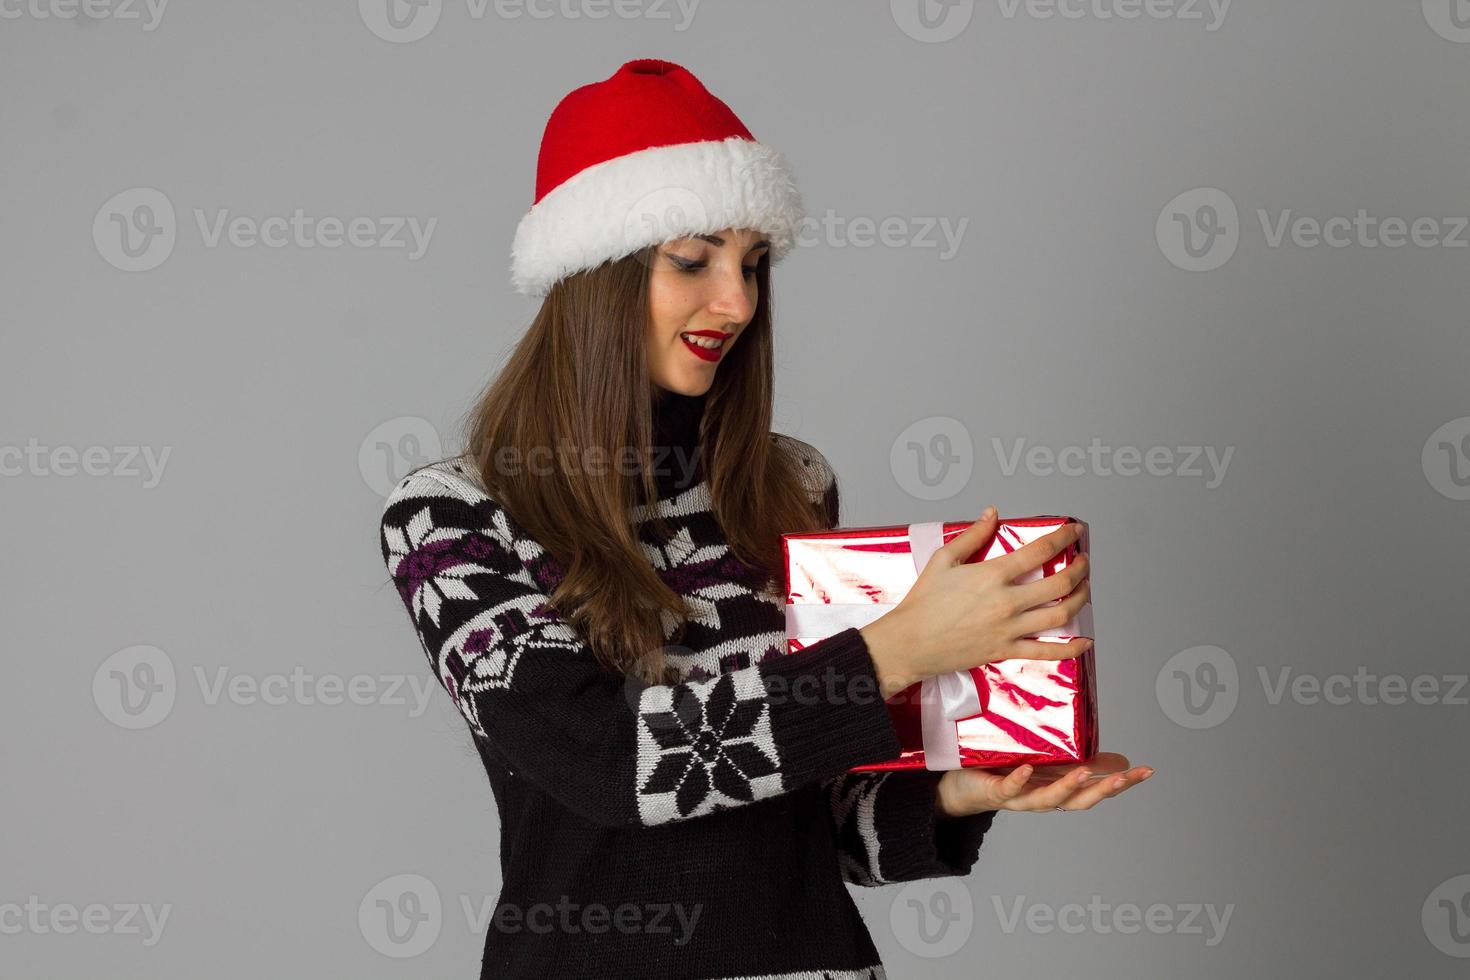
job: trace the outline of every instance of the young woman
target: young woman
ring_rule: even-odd
[[[481,977],[512,978],[884,978],[882,963],[846,887],[968,873],[997,811],[1083,810],[1147,776],[1141,767],[1102,782],[1065,770],[1041,785],[1026,766],[1004,777],[982,771],[849,773],[849,767],[897,756],[900,748],[883,700],[922,678],[1010,657],[1057,659],[1081,655],[1089,641],[1054,644],[1027,637],[1069,619],[1089,598],[1086,561],[1024,586],[1011,584],[1075,540],[1073,524],[998,560],[962,564],[995,530],[993,509],[937,553],[901,605],[869,626],[845,630],[796,654],[786,654],[780,533],[836,526],[840,502],[833,468],[812,445],[770,430],[773,375],[770,267],[790,249],[803,209],[788,166],[681,66],[646,58],[565,96],[548,120],[539,156],[535,202],[516,230],[511,273],[518,289],[544,298],[532,325],[471,415],[465,453],[415,470],[390,493],[381,522],[382,553],[434,670],[467,722],[499,806],[502,889],[486,938]]]

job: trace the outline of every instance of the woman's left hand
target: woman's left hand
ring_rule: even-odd
[[[1005,775],[972,768],[947,771],[938,783],[936,810],[939,816],[962,816],[992,810],[1034,811],[1085,810],[1132,787],[1152,775],[1154,770],[1147,766],[1129,767],[1128,759],[1119,753],[1099,753],[1084,765],[1034,767],[1026,764]],[[1089,780],[1086,776],[1094,771],[1108,773],[1101,778]],[[1041,779],[1032,780],[1033,772]]]

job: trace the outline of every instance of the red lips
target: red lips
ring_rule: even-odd
[[[708,362],[718,362],[723,354],[723,348],[706,349],[692,343],[681,336],[681,340],[689,351],[701,359]],[[716,339],[720,337],[720,334],[707,331],[689,332],[693,336],[709,336]]]

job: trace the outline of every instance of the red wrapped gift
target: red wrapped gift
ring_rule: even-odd
[[[1006,660],[927,679],[892,696],[886,703],[904,751],[897,758],[855,767],[853,771],[920,769],[945,770],[966,767],[1008,769],[1022,764],[1065,765],[1088,761],[1097,751],[1094,648],[1079,657],[1056,661],[1025,659]],[[968,528],[971,522],[933,522],[784,534],[788,650],[793,653],[846,628],[864,626],[888,612],[903,599],[934,552]],[[1011,552],[1075,519],[1058,515],[999,520],[995,536],[967,560],[982,561]],[[1063,627],[1028,635],[1052,642],[1094,636],[1090,601]],[[1083,531],[1076,542],[1046,564],[1016,581],[1023,582],[1054,574],[1088,551],[1088,525],[1077,520]]]

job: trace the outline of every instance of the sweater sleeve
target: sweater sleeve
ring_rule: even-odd
[[[982,840],[993,822],[995,811],[957,817],[940,817],[934,808],[940,773],[927,770],[845,773],[822,781],[838,844],[842,878],[855,885],[872,886],[917,879],[968,874],[977,859]],[[826,527],[836,528],[840,521],[840,497],[835,471],[820,451],[803,441],[782,434],[777,441],[798,458],[812,503],[819,505]]]
[[[401,480],[386,500],[381,519],[381,554],[431,666],[476,737],[487,741],[517,772],[586,820],[608,826],[657,825],[769,798],[899,753],[900,746],[879,691],[873,663],[860,631],[850,628],[804,650],[696,682],[651,686],[602,668],[575,628],[556,611],[529,569],[545,551],[515,528],[505,510],[469,482],[425,468]]]
[[[843,879],[855,885],[872,886],[935,877],[968,875],[997,811],[955,817],[940,817],[935,808],[937,785],[943,773],[926,770],[848,773],[823,781],[838,842],[840,867]]]

